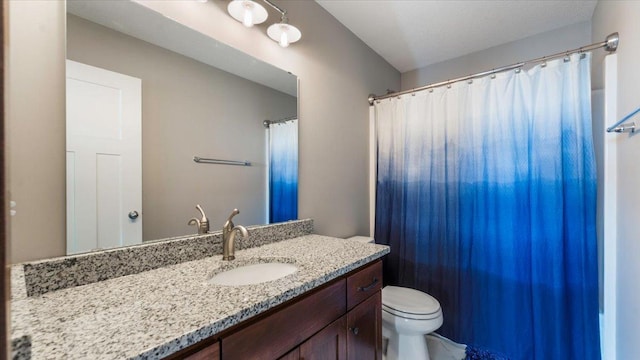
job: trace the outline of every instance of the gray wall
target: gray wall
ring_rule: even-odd
[[[266,224],[266,138],[262,120],[277,119],[297,115],[297,98],[225,72],[183,56],[69,14],[67,20],[67,58],[76,61],[136,77],[142,79],[142,98],[143,240],[150,240],[193,233],[196,228],[187,226],[187,220],[198,214],[194,207],[198,203],[202,205],[211,221],[211,229],[219,229],[233,208],[242,209],[237,221],[249,224]],[[252,167],[197,164],[192,161],[194,155],[214,158],[252,161]]]
[[[640,232],[637,227],[640,217],[640,164],[637,160],[640,149],[640,138],[636,136],[612,135],[617,137],[618,174],[617,225],[617,340],[617,359],[636,359],[640,353],[640,343],[637,338],[640,331],[640,313],[638,305],[640,301],[640,262],[637,258],[640,254]],[[592,19],[594,40],[601,40],[610,33],[618,31],[620,35],[620,45],[617,51],[618,61],[618,101],[617,105],[618,119],[640,107],[640,69],[639,65],[640,51],[640,1],[599,1]],[[601,62],[604,54],[600,52],[594,60],[593,77],[593,87],[602,87],[603,81]],[[637,116],[635,122],[640,122]]]
[[[12,1],[8,3],[9,39],[7,75],[7,118],[8,186],[9,198],[17,202],[17,215],[10,218],[11,258],[13,262],[62,255],[66,251],[65,240],[66,232],[65,213],[66,209],[65,162],[65,103],[64,99],[65,73],[64,23],[65,19],[64,4],[57,1]]]
[[[299,110],[299,161],[299,218],[315,218],[315,229],[317,233],[341,237],[369,233],[368,192],[368,104],[366,99],[369,93],[383,93],[386,88],[400,88],[400,74],[315,2],[305,1],[282,1],[278,4],[287,9],[290,21],[301,29],[303,36],[300,42],[283,49],[266,36],[266,27],[279,18],[272,12],[268,23],[248,29],[225,13],[226,2],[147,2],[142,3],[186,25],[262,60],[299,75],[300,87]],[[18,62],[25,82],[21,96],[34,98],[32,89],[37,89],[38,95],[46,94],[46,101],[34,108],[32,100],[8,104],[34,114],[12,117],[16,121],[32,121],[35,127],[42,123],[54,130],[50,133],[58,138],[54,142],[48,136],[42,140],[41,154],[54,154],[55,165],[44,159],[38,162],[40,176],[49,179],[49,186],[33,197],[19,197],[18,211],[37,219],[39,229],[47,229],[46,233],[12,233],[12,262],[63,255],[65,250],[64,219],[65,206],[64,137],[64,36],[64,3],[56,1],[39,1],[33,2],[11,1],[7,5],[13,13],[18,6],[28,17],[10,18],[11,30],[33,31],[37,37],[18,50],[11,48],[12,55],[9,76],[15,77],[13,65]],[[25,178],[22,188],[27,190],[39,183],[38,178]],[[41,203],[47,203],[47,211],[37,211]],[[38,45],[44,45],[51,50],[44,53]],[[12,180],[9,191],[16,192]],[[16,87],[10,86],[9,91],[13,93]],[[27,76],[41,73],[47,76]],[[12,227],[18,223],[14,217]]]
[[[475,73],[540,57],[590,44],[591,40],[591,27],[590,22],[583,22],[529,37],[520,40],[497,46],[446,61],[430,65],[416,70],[403,73],[401,79],[401,86],[404,90],[464,76]]]

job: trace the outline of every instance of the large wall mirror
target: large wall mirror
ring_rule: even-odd
[[[195,205],[200,204],[210,222],[211,230],[220,229],[232,209],[239,208],[241,213],[234,220],[245,225],[262,224],[297,219],[297,77],[251,57],[134,2],[124,1],[68,1],[67,9],[67,254],[96,250],[197,233],[197,227],[188,225],[190,218],[202,218]],[[197,156],[205,161],[193,161]]]

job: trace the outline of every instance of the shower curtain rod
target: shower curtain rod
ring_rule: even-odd
[[[389,93],[384,95],[377,96],[371,93],[368,98],[369,104],[373,105],[375,101],[398,96],[447,85],[462,81],[469,80],[497,73],[520,68],[528,64],[543,63],[549,60],[567,56],[574,53],[581,53],[592,50],[602,48],[609,52],[615,52],[619,43],[619,34],[616,32],[607,36],[604,41],[585,46],[575,49],[557,53],[550,55],[497,68],[490,70],[477,73],[458,78],[431,84],[403,91]]]
[[[286,122],[291,120],[295,120],[299,117],[295,116],[290,116],[292,117],[287,117],[282,119],[276,120],[265,120],[263,121],[263,125],[267,128],[272,124],[281,123]]]

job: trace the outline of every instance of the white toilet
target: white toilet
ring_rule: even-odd
[[[387,286],[382,289],[382,325],[383,336],[388,342],[386,348],[386,360],[430,360],[425,335],[437,330],[443,324],[443,315],[439,302],[434,298],[423,292],[408,288],[393,286]],[[375,242],[372,238],[357,236],[348,239],[363,242]]]
[[[425,335],[437,330],[443,324],[443,316],[439,301],[427,294],[414,289],[392,286],[386,286],[382,291],[382,317],[383,337],[388,339],[386,354],[386,360],[429,360],[429,355]]]

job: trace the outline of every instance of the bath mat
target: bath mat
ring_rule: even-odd
[[[509,360],[509,358],[499,353],[498,353],[484,349],[479,348],[471,345],[466,346],[466,355],[465,360]]]

